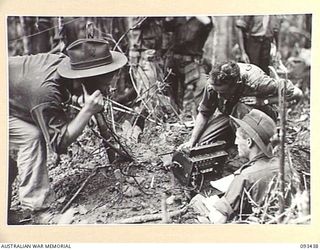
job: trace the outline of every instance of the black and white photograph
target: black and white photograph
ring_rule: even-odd
[[[104,225],[219,224],[310,225],[313,220],[311,208],[310,119],[312,14],[281,14],[273,13],[263,14],[237,15],[86,16],[6,15],[7,53],[8,137],[7,154],[8,162],[7,191],[6,226],[46,225],[53,227],[59,225]]]

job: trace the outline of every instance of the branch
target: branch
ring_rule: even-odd
[[[138,21],[135,25],[131,27],[120,37],[118,41],[115,45],[113,49],[114,50],[115,50],[123,39],[130,31],[134,29],[138,26],[142,24],[147,18],[148,17],[144,17],[144,18]]]
[[[93,171],[86,179],[82,184],[75,194],[72,197],[68,202],[63,208],[61,211],[61,214],[63,214],[69,207],[74,200],[79,194],[83,189],[91,178],[96,175],[97,171],[100,168],[95,168]]]
[[[163,215],[162,213],[159,213],[155,214],[151,214],[140,216],[133,217],[113,222],[116,224],[133,224],[144,223],[150,221],[158,221],[163,219]],[[187,206],[183,208],[176,211],[170,212],[167,214],[170,219],[179,215],[181,215],[185,214],[188,208]]]

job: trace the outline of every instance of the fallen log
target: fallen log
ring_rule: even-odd
[[[114,224],[135,224],[144,223],[150,221],[156,221],[161,220],[163,219],[163,215],[162,213],[158,213],[156,214],[150,214],[139,216],[128,218],[120,220],[114,222]],[[187,206],[183,208],[176,211],[168,212],[167,216],[171,219],[172,218],[181,215],[185,214],[188,208]]]

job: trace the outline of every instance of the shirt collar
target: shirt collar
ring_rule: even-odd
[[[249,167],[254,163],[259,160],[265,158],[269,158],[263,153],[261,153],[257,155],[252,159],[243,165],[236,171],[233,173],[236,175],[241,173],[242,171],[243,170],[248,167]]]

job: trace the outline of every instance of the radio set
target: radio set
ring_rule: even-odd
[[[185,152],[177,151],[173,154],[172,161],[173,165],[172,167],[172,171],[174,175],[183,185],[196,187],[198,181],[200,177],[207,173],[214,173],[218,175],[222,173],[222,166],[227,158],[228,154],[225,150],[226,142],[224,141],[217,141],[211,144],[198,146],[191,148],[189,152]]]

